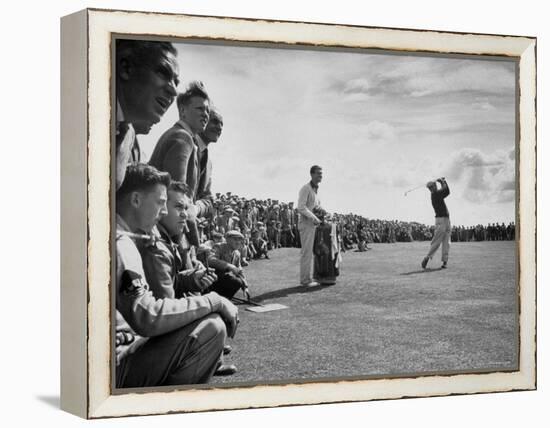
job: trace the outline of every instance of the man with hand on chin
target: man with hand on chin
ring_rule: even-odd
[[[192,203],[189,194],[189,189],[183,182],[171,181],[167,193],[167,214],[161,218],[152,233],[153,237],[150,241],[145,240],[138,242],[138,248],[142,257],[144,270],[149,287],[155,297],[160,298],[180,298],[188,295],[199,294],[210,286],[216,281],[217,277],[213,269],[207,270],[194,256],[194,247],[190,246],[184,236],[187,229],[188,209]]]
[[[138,243],[138,248],[142,257],[144,270],[147,282],[155,298],[179,298],[202,294],[218,279],[214,269],[207,269],[195,258],[195,247],[189,245],[185,235],[187,228],[187,211],[192,204],[187,186],[183,182],[171,181],[167,193],[167,214],[162,217],[153,231],[153,240],[143,240]],[[238,370],[234,365],[226,365],[221,359],[214,375],[232,375]],[[232,348],[228,345],[224,345],[224,353],[229,353]]]
[[[167,214],[167,191],[170,181],[169,174],[163,173],[148,165],[138,164],[128,166],[123,184],[116,193],[116,307],[117,311],[116,334],[116,387],[120,388],[207,383],[218,366],[226,338],[234,336],[238,322],[238,310],[231,302],[214,292],[203,295],[179,298],[157,298],[149,288],[136,242],[151,233],[156,223]]]

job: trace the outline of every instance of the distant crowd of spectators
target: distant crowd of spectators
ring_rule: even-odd
[[[212,212],[201,223],[201,241],[216,240],[231,230],[239,230],[245,237],[251,259],[257,252],[251,242],[261,240],[267,250],[283,247],[300,247],[300,240],[297,226],[299,214],[293,202],[284,203],[276,199],[245,198],[229,192],[225,194],[216,193]],[[369,219],[356,214],[342,214],[334,213],[330,221],[337,223],[342,249],[344,251],[374,243],[385,243],[423,241],[431,240],[435,226],[418,223],[392,220]],[[464,226],[453,226],[451,236],[452,242],[490,241],[515,240],[515,225],[512,221],[509,225],[494,223],[466,227]]]

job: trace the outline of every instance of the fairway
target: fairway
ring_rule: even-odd
[[[270,260],[253,261],[246,270],[253,299],[263,303],[282,303],[289,309],[265,313],[253,313],[245,310],[246,305],[239,305],[241,323],[235,339],[229,341],[234,350],[225,361],[237,365],[239,371],[233,376],[212,378],[212,384],[273,381],[362,376],[398,375],[456,371],[511,370],[518,365],[517,340],[517,294],[515,276],[515,241],[451,243],[449,268],[442,271],[439,251],[424,272],[419,265],[429,246],[429,242],[373,244],[372,250],[364,253],[350,252],[343,253],[343,267],[336,285],[307,288],[298,285],[299,249],[287,248],[270,251]]]

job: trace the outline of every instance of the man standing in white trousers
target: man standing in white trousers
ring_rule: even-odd
[[[316,226],[321,222],[314,213],[314,209],[320,208],[320,201],[318,197],[318,190],[319,184],[322,180],[322,168],[316,164],[310,168],[311,181],[306,184],[300,189],[297,208],[300,215],[298,226],[300,236],[301,244],[300,281],[301,285],[310,287],[319,285],[319,283],[313,280],[312,274],[313,266],[313,249]]]
[[[421,265],[424,270],[429,261],[442,244],[442,269],[447,268],[449,253],[451,228],[449,214],[447,207],[444,200],[450,193],[448,185],[445,178],[440,178],[435,181],[428,182],[426,186],[431,191],[431,200],[435,213],[435,228],[433,237],[431,243],[430,249],[426,257],[422,260]],[[437,185],[436,181],[440,183],[440,189],[437,189]]]

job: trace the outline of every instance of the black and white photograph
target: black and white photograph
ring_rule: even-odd
[[[113,226],[112,351],[112,385],[114,392],[137,388],[258,385],[518,371],[519,365],[518,211],[518,59],[506,56],[445,54],[200,40],[113,36],[111,189]]]

